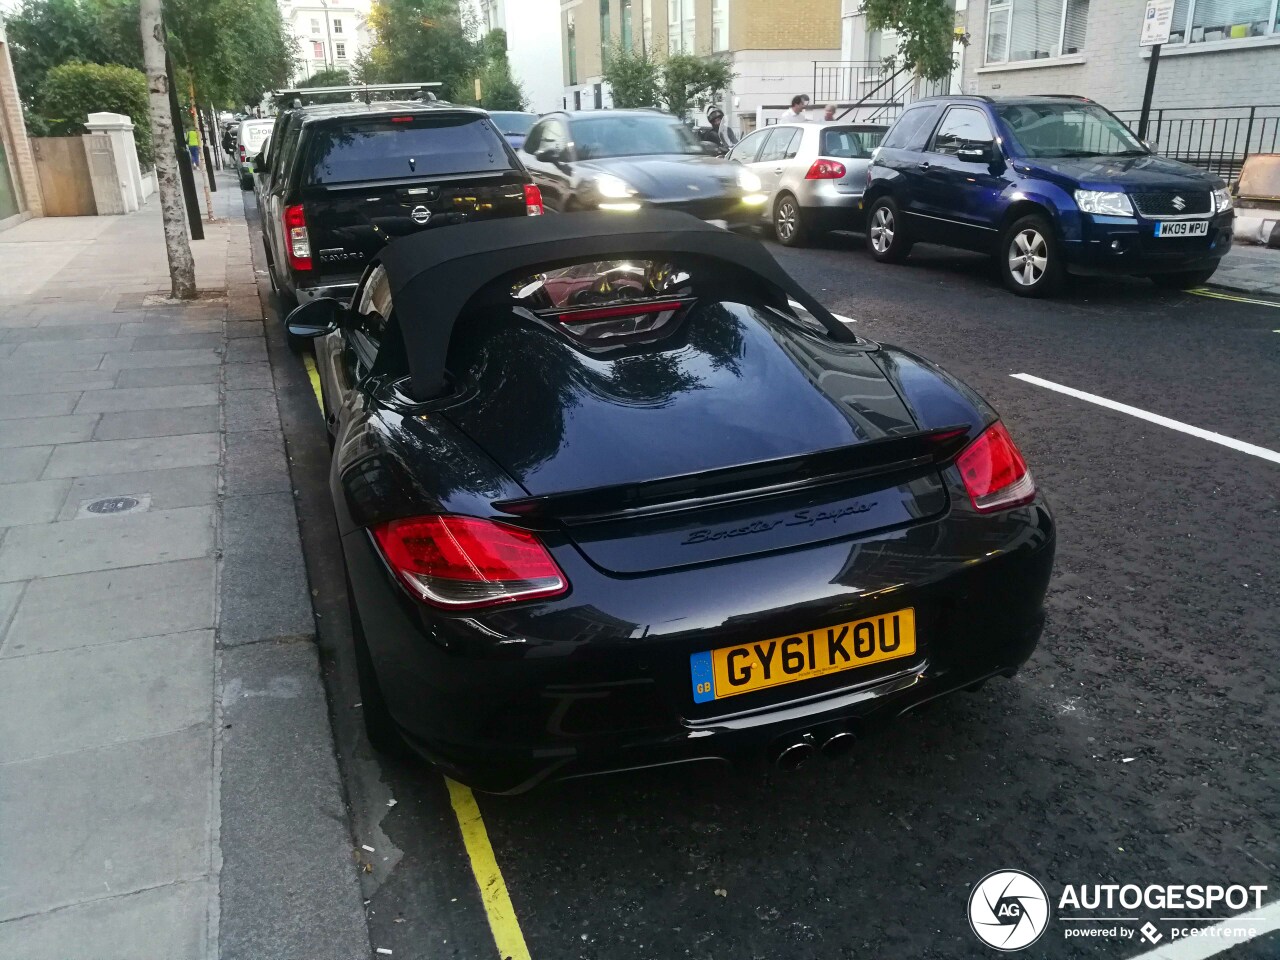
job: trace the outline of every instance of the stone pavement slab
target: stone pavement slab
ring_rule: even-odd
[[[4,378],[0,378],[0,421],[70,415],[81,395],[77,392],[59,392],[32,394],[23,396],[3,395]],[[48,386],[48,376],[44,384]]]
[[[218,435],[211,433],[202,433],[176,436],[136,439],[94,441],[56,447],[46,470],[45,477],[71,477],[122,472],[135,472],[144,469],[188,466],[218,463],[220,447]]]
[[[0,396],[26,395],[39,398],[44,390],[85,391],[109,389],[115,386],[115,373],[98,370],[84,371],[66,371],[64,375],[51,375],[50,371],[34,370],[28,367],[26,372],[17,372],[0,379]],[[9,409],[11,402],[22,402],[20,397],[14,401],[6,399],[0,404]],[[90,351],[101,358],[103,351]],[[14,364],[24,364],[25,360],[17,359]]]
[[[221,375],[221,368],[216,365],[151,368],[135,368],[123,370],[118,374],[116,387],[151,387],[217,383]]]
[[[90,439],[98,422],[98,417],[89,415],[38,418],[19,420],[0,421],[0,448],[50,444],[71,443]]]
[[[1280,297],[1280,250],[1236,243],[1226,257],[1221,261],[1217,270],[1211,279],[1209,285],[1257,295]]]
[[[34,446],[6,450],[0,457],[0,484],[6,484],[37,479],[42,473],[53,451],[52,446]]]
[[[71,481],[63,479],[6,484],[0,486],[0,527],[50,523],[57,518],[61,505],[65,500]]]
[[[213,384],[204,384],[126,388],[117,387],[111,390],[87,392],[77,405],[75,412],[80,414],[117,412],[129,410],[169,410],[175,408],[204,406],[218,403],[218,387]]]
[[[220,363],[222,358],[218,349],[175,349],[170,350],[127,352],[110,352],[105,355],[100,368],[104,372],[115,372],[130,368],[157,367],[199,366]]]
[[[293,497],[289,492],[227,498],[223,506],[223,548],[225,560],[220,587],[221,603],[220,644],[231,646],[271,638],[314,637],[315,628],[304,564],[300,553]],[[3,580],[4,545],[0,545],[0,580]]]
[[[215,627],[215,560],[208,558],[40,579],[27,584],[0,649],[1,658],[151,636],[173,635]]]
[[[151,509],[167,509],[212,504],[217,500],[218,484],[218,468],[214,465],[208,465],[78,478],[72,482],[57,519],[66,520],[75,519],[83,502],[113,497],[149,495]]]
[[[220,416],[218,405],[208,405],[122,412],[104,414],[94,433],[94,440],[134,439],[211,434],[219,430]],[[191,368],[167,368],[179,370]]]

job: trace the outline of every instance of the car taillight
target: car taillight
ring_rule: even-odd
[[[558,314],[559,322],[570,323],[637,316],[647,314],[662,313],[679,309],[682,305],[681,301],[641,302],[619,306],[569,311]]]
[[[1034,480],[1023,458],[1003,424],[998,421],[989,427],[962,452],[957,459],[963,482],[975,509],[984,513],[1005,509],[1030,502],[1037,495]]]
[[[312,269],[312,261],[309,240],[303,207],[300,203],[284,207],[283,220],[285,236],[285,246],[290,266],[295,270],[308,271]]]
[[[389,521],[371,529],[387,563],[416,597],[430,604],[447,609],[468,609],[562,594],[568,589],[568,581],[540,541],[530,532],[491,520],[443,515]]]
[[[533,184],[525,184],[523,189],[526,206],[526,212],[527,216],[540,216],[544,214],[543,200],[538,186]]]
[[[845,177],[847,172],[844,165],[836,161],[825,159],[818,159],[812,165],[806,175],[806,179],[810,180],[827,179],[841,179]]]
[[[242,144],[239,148],[240,162],[243,163],[246,161],[246,147]]]

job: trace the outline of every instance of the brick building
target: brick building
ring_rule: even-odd
[[[0,16],[0,230],[31,217],[41,215],[41,196],[33,157],[26,130],[3,21]]]
[[[561,20],[564,86],[563,106],[568,109],[599,109],[612,105],[608,90],[602,79],[604,49],[611,44],[663,54],[682,52],[726,57],[736,76],[721,104],[733,127],[748,131],[768,117],[783,111],[796,93],[812,93],[814,61],[834,59],[840,54],[841,0],[631,0],[561,0]]]

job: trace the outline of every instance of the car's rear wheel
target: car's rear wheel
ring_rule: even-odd
[[[1150,278],[1157,286],[1168,289],[1187,289],[1201,286],[1209,280],[1217,270],[1217,263],[1213,267],[1200,270],[1151,275]]]
[[[779,197],[774,206],[773,227],[778,242],[786,246],[793,247],[804,245],[808,238],[808,231],[803,221],[799,204],[791,194],[783,193]]]
[[[903,262],[909,253],[913,245],[902,224],[899,210],[892,199],[884,197],[874,201],[867,215],[867,227],[866,240],[868,251],[877,261],[889,263]]]
[[[349,578],[347,588],[353,644],[364,725],[370,743],[378,752],[400,759],[408,759],[415,755],[392,718],[376,675],[359,613],[355,603]]]
[[[1018,219],[1007,228],[1002,237],[997,264],[1006,287],[1017,295],[1034,298],[1051,295],[1060,289],[1064,274],[1062,258],[1051,224],[1042,215],[1032,214]]]

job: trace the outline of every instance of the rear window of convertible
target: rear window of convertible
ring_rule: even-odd
[[[337,184],[356,181],[470,173],[503,172],[511,169],[510,158],[504,141],[486,117],[445,117],[410,115],[400,117],[389,115],[385,118],[370,119],[347,123],[331,123],[317,127],[311,135],[310,164],[307,180],[308,184]]]

